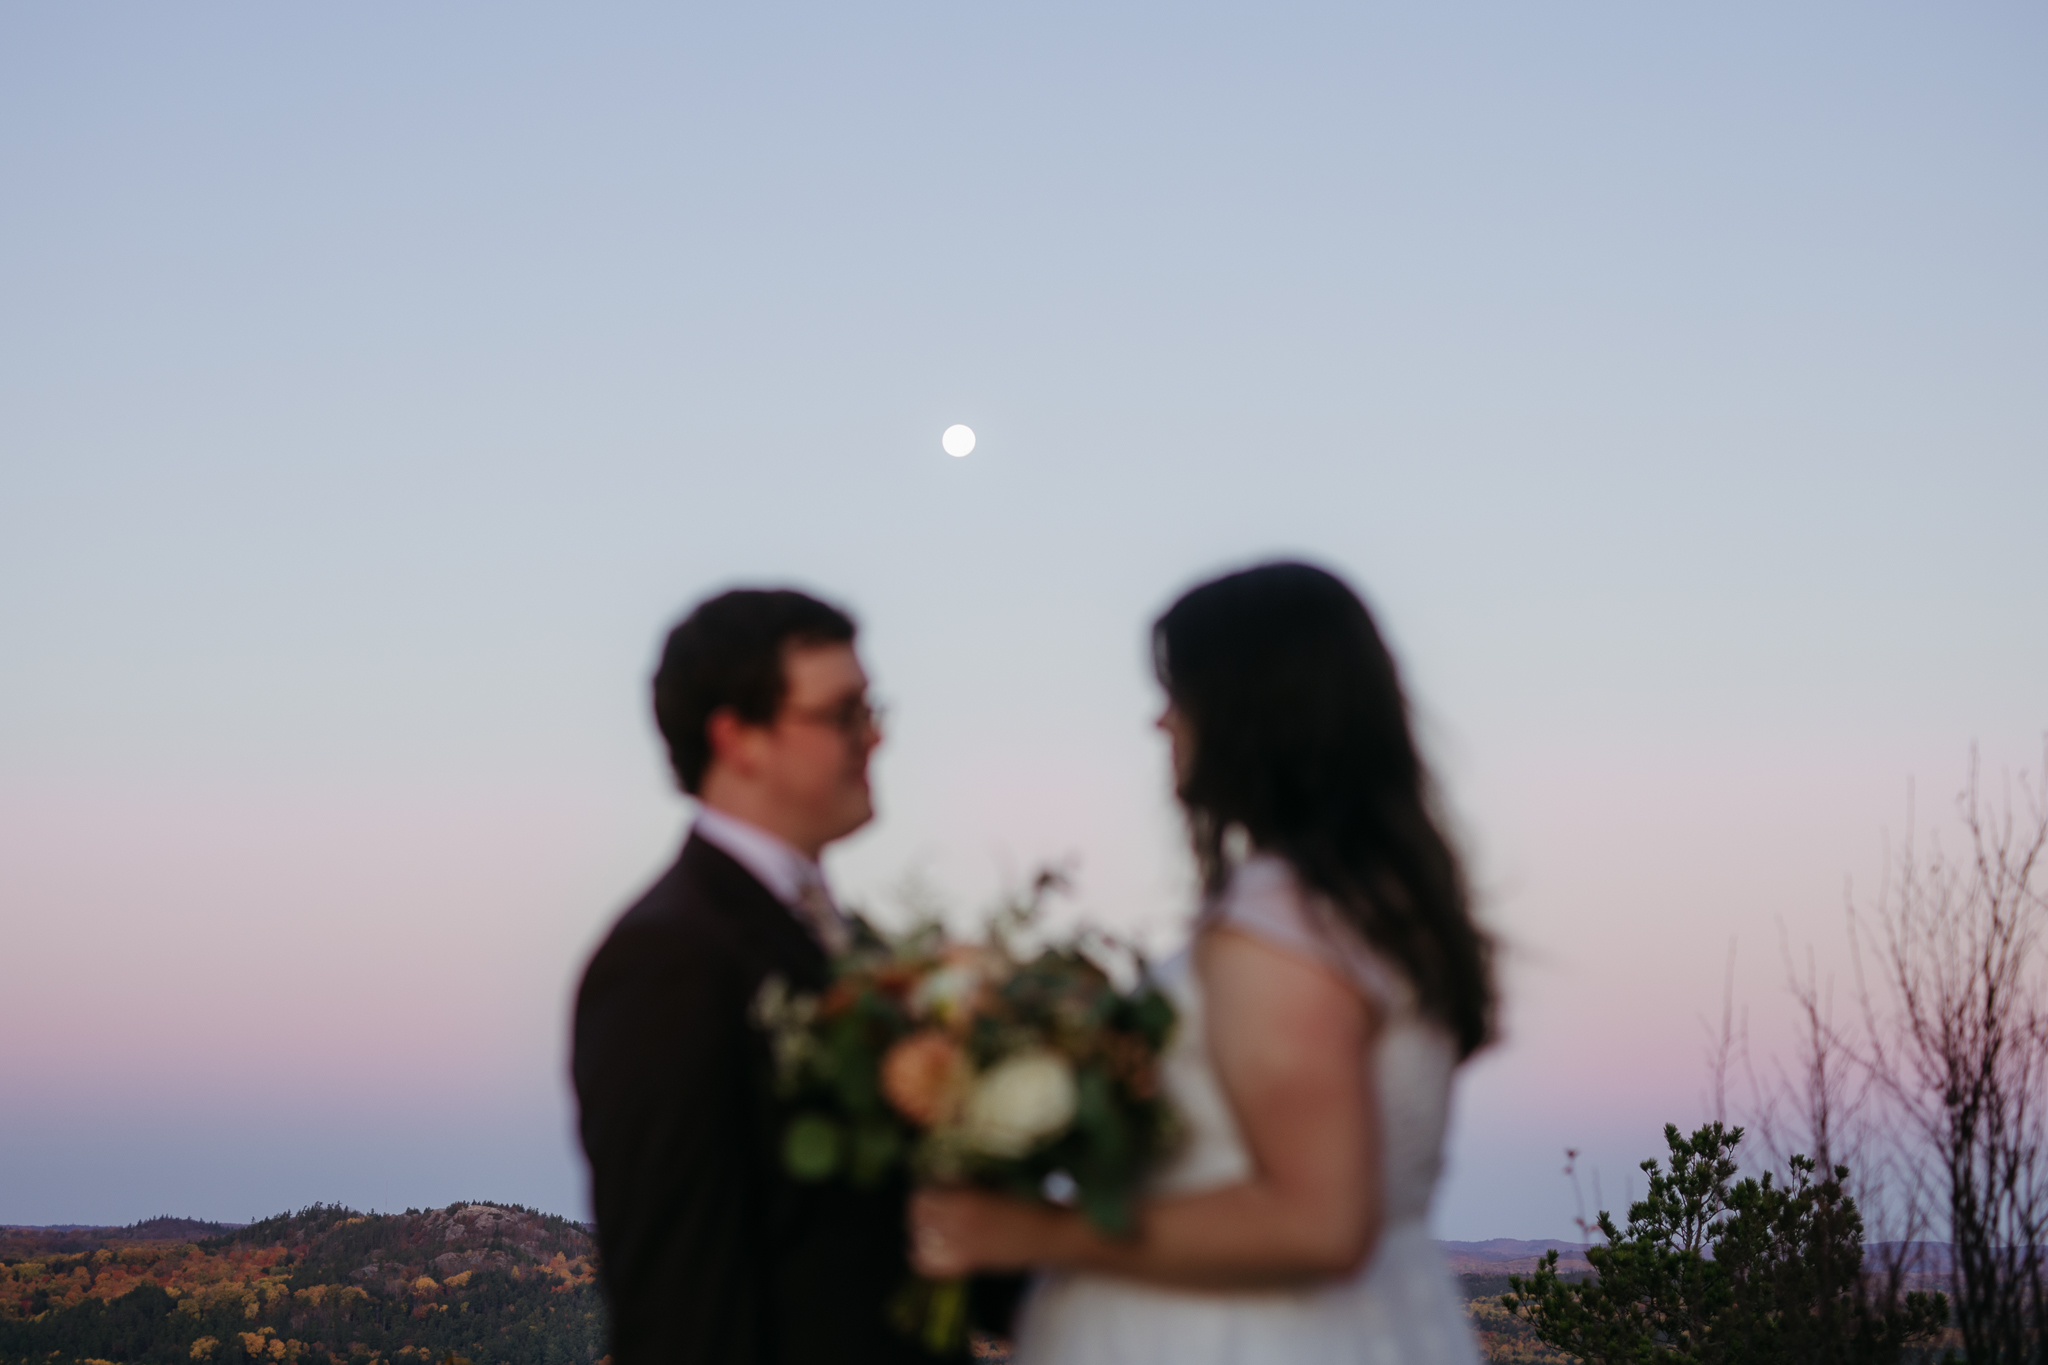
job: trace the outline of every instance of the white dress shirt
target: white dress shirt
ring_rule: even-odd
[[[829,953],[842,952],[851,940],[851,929],[833,901],[820,864],[778,837],[749,822],[708,807],[700,807],[692,832],[734,858],[783,904]]]

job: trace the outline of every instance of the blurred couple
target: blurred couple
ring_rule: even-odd
[[[1030,1288],[1014,1318],[1015,1359],[1025,1365],[1472,1365],[1478,1351],[1425,1219],[1441,1165],[1453,1070],[1489,1039],[1495,1005],[1488,940],[1474,920],[1459,862],[1436,817],[1395,664],[1360,598],[1338,578],[1309,565],[1277,562],[1196,587],[1156,621],[1151,638],[1174,777],[1204,888],[1188,948],[1159,971],[1181,1014],[1161,1074],[1188,1136],[1143,1205],[1134,1237],[1106,1239],[1068,1210],[975,1191],[799,1184],[782,1173],[765,1042],[749,1023],[749,1004],[767,975],[819,990],[850,932],[819,867],[822,851],[872,818],[867,763],[882,736],[848,615],[797,591],[732,591],[704,602],[670,634],[654,682],[654,710],[679,781],[700,809],[678,861],[617,922],[589,965],[577,1000],[573,1062],[616,1365],[879,1365],[932,1359],[888,1323],[885,1307],[906,1275],[1030,1274]]]

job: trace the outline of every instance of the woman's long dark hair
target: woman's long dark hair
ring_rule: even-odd
[[[1179,788],[1204,881],[1213,894],[1227,882],[1226,832],[1240,825],[1255,848],[1285,857],[1308,886],[1327,895],[1369,943],[1403,967],[1418,991],[1422,1010],[1450,1027],[1465,1057],[1489,1041],[1495,1019],[1490,940],[1474,920],[1460,863],[1432,813],[1430,782],[1414,743],[1397,668],[1362,601],[1339,578],[1306,564],[1273,563],[1226,576],[1187,592],[1154,626],[1154,666],[1175,707],[1192,726],[1194,754]]]

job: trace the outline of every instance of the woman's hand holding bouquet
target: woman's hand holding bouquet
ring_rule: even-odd
[[[834,964],[833,984],[820,996],[793,996],[778,978],[763,984],[754,1012],[771,1039],[778,1089],[789,1110],[781,1157],[792,1177],[808,1181],[843,1180],[868,1187],[902,1171],[924,1184],[967,1185],[1073,1207],[1106,1235],[1130,1231],[1134,1203],[1145,1177],[1172,1144],[1175,1124],[1157,1084],[1159,1057],[1175,1022],[1172,1004],[1148,982],[1121,991],[1090,951],[1109,942],[1092,934],[1027,954],[1015,945],[1059,877],[1045,872],[1025,902],[1002,913],[982,943],[952,941],[936,925],[890,940],[865,927],[856,945]],[[907,1286],[897,1305],[899,1320],[937,1353],[954,1348],[966,1331],[964,1281],[919,1281]]]

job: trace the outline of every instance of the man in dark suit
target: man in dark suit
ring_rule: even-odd
[[[611,1309],[614,1365],[778,1365],[929,1361],[885,1320],[888,1300],[904,1281],[903,1189],[797,1184],[784,1174],[765,1038],[750,1024],[749,1008],[764,978],[777,973],[798,990],[824,987],[829,952],[847,933],[817,865],[822,849],[872,818],[867,762],[880,737],[848,616],[796,591],[735,591],[705,601],[670,634],[654,684],[655,712],[681,786],[700,802],[700,814],[676,864],[618,920],[589,965],[576,1004],[573,1066],[583,1143],[591,1165],[602,1283]]]

